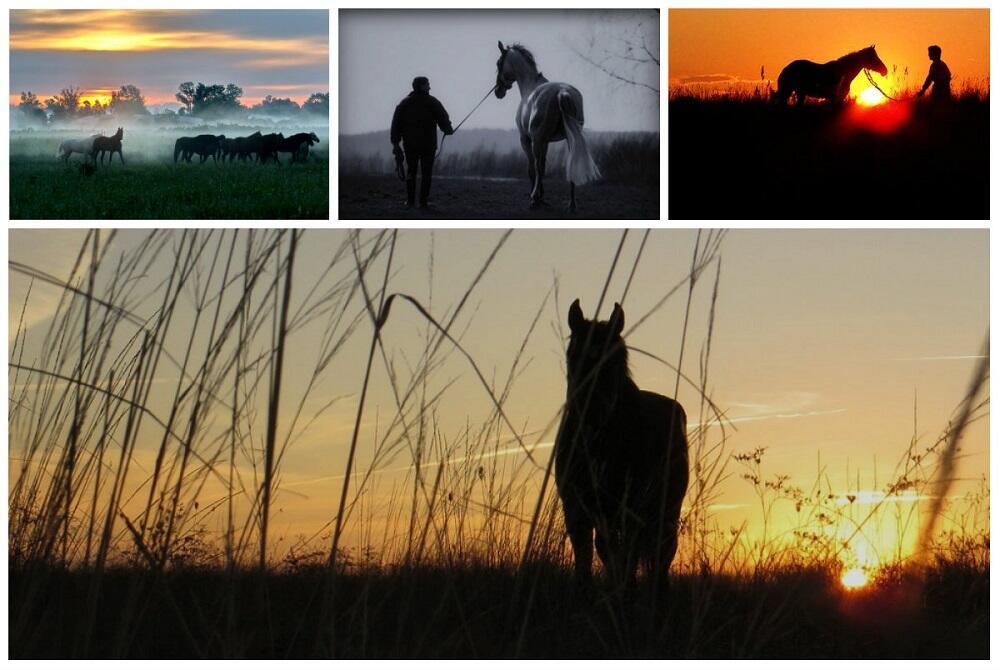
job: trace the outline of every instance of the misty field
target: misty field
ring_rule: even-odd
[[[621,302],[646,267],[655,269],[647,311],[633,310],[630,325],[667,310],[681,347],[633,354],[661,371],[687,405],[691,476],[668,591],[660,598],[644,573],[631,585],[599,573],[593,591],[579,589],[552,476],[553,439],[563,407],[543,417],[520,391],[530,380],[564,376],[557,366],[533,360],[533,344],[543,336],[564,352],[559,282],[511,298],[500,338],[511,357],[477,358],[473,326],[519,278],[497,274],[516,231],[482,231],[468,246],[450,247],[442,231],[421,238],[403,231],[178,229],[82,231],[70,249],[54,244],[51,231],[18,231],[12,236],[9,375],[9,655],[19,658],[980,658],[989,657],[989,476],[960,494],[951,486],[964,432],[989,420],[988,356],[980,357],[946,426],[918,427],[871,486],[871,500],[857,500],[823,467],[801,488],[772,466],[765,447],[739,453],[730,442],[735,427],[711,391],[721,373],[711,366],[725,232],[693,231],[671,265],[647,248],[651,233],[623,230],[606,252],[608,266],[590,267],[595,289]],[[755,531],[720,516],[720,487],[730,480],[740,487],[764,527]],[[884,529],[899,533],[877,556],[855,551]],[[296,481],[287,470],[303,451],[309,479]],[[317,467],[319,457],[335,452],[337,467]],[[434,283],[446,268],[467,279]]]
[[[55,156],[60,140],[81,135],[77,132],[19,132],[11,134],[10,181],[10,216],[16,219],[329,219],[329,184],[327,136],[313,149],[305,163],[288,164],[287,154],[282,157],[283,165],[240,163],[217,164],[211,158],[203,165],[195,155],[192,164],[173,163],[172,152],[175,137],[211,132],[203,129],[179,129],[171,131],[127,131],[123,142],[124,166],[116,155],[112,164],[85,166],[83,158],[77,153],[66,164]],[[251,131],[229,128],[210,131],[214,133],[247,134]]]
[[[918,101],[889,102],[869,108],[853,104],[839,108],[809,104],[803,108],[785,107],[752,95],[693,95],[680,91],[672,92],[669,104],[669,217],[675,219],[984,219],[989,218],[989,91],[966,93],[952,105],[940,107]]]

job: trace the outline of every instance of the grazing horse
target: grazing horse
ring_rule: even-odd
[[[200,163],[204,164],[210,156],[217,162],[221,150],[222,142],[226,139],[224,135],[214,135],[205,134],[194,137],[181,137],[176,140],[174,151],[174,162],[176,163],[179,157],[190,164],[192,155],[196,154],[200,156]]]
[[[291,162],[296,162],[298,159],[304,161],[308,154],[309,147],[319,143],[319,137],[314,133],[299,133],[283,139],[279,142],[278,153],[291,153]]]
[[[74,153],[78,153],[83,154],[85,158],[93,158],[93,149],[96,139],[103,136],[96,134],[84,139],[66,140],[60,143],[56,156],[58,158],[62,158],[66,164],[70,156]]]
[[[570,307],[568,318],[571,334],[567,355],[567,402],[554,449],[556,483],[563,507],[566,527],[574,553],[577,585],[589,592],[594,545],[606,570],[616,583],[633,587],[639,562],[659,585],[666,587],[667,574],[677,549],[679,517],[688,482],[688,451],[685,410],[674,400],[650,391],[640,390],[630,376],[626,345],[621,335],[624,324],[624,311],[616,302],[610,321],[586,320],[577,299]]]
[[[537,68],[534,57],[528,49],[518,43],[506,48],[499,40],[498,45],[501,54],[497,62],[495,96],[500,100],[516,82],[522,97],[515,118],[522,148],[528,158],[529,178],[532,182],[531,205],[533,209],[543,204],[544,191],[543,187],[548,143],[567,140],[568,154],[566,161],[566,177],[570,184],[569,211],[574,212],[576,207],[575,185],[583,184],[600,177],[600,172],[593,159],[582,131],[584,116],[582,95],[576,88],[568,84],[548,81]]]
[[[788,64],[780,73],[778,79],[778,88],[774,100],[786,105],[792,92],[796,93],[797,105],[804,105],[807,97],[824,98],[835,104],[842,103],[848,95],[851,82],[864,69],[874,70],[883,76],[887,75],[887,67],[879,57],[874,44],[869,47],[850,53],[835,60],[821,64],[806,60],[796,60]]]
[[[117,152],[120,157],[122,165],[124,165],[122,149],[123,128],[119,127],[115,135],[110,137],[99,136],[95,139],[92,151],[92,159],[100,152],[100,161],[102,165],[105,152],[109,152],[109,166],[113,159],[113,155]]]

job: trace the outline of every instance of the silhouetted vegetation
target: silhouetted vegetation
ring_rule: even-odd
[[[889,102],[875,107],[808,105],[801,109],[773,104],[767,94],[692,95],[680,90],[672,93],[669,103],[669,217],[675,219],[986,219],[989,215],[989,96],[987,91],[965,90],[952,105],[935,105],[921,101]]]
[[[515,428],[508,414],[527,346],[558,296],[558,283],[538,298],[535,320],[509,331],[520,347],[512,360],[481,369],[459,337],[512,231],[501,232],[483,252],[457,305],[424,305],[391,284],[399,232],[171,229],[145,231],[120,248],[111,245],[118,232],[89,231],[71,269],[63,276],[12,259],[9,271],[60,290],[61,296],[41,323],[25,323],[25,305],[11,305],[12,342],[9,354],[9,651],[11,658],[148,657],[335,657],[339,658],[600,657],[986,658],[989,654],[989,489],[952,501],[942,467],[952,464],[964,428],[989,416],[988,357],[982,357],[959,411],[935,439],[914,434],[877,503],[861,512],[823,475],[806,491],[768,469],[763,448],[735,454],[726,445],[728,422],[708,391],[716,382],[708,364],[720,275],[721,232],[699,233],[690,260],[659,288],[650,314],[686,294],[690,316],[710,323],[702,342],[688,342],[698,373],[670,375],[690,396],[688,436],[692,467],[667,607],[653,610],[644,576],[633,592],[600,580],[597,598],[589,602],[575,591],[560,508],[538,473],[496,458],[498,448],[546,439],[559,417],[541,432]],[[325,376],[340,372],[345,343],[355,337],[369,352],[354,417],[335,517],[317,532],[277,553],[274,528],[282,460],[303,430],[333,404],[326,396],[310,404]],[[874,586],[850,593],[836,583],[852,559],[849,537],[901,508],[885,502],[900,491],[931,492],[947,503],[948,525],[914,555],[887,556],[869,571]],[[721,482],[737,475],[752,488],[769,518],[780,503],[794,521],[790,532],[749,536],[744,529],[721,527],[711,508]],[[474,374],[489,410],[469,417],[456,435],[436,424],[444,392],[438,372],[451,356]],[[398,366],[387,326],[426,328],[417,358]],[[364,400],[375,375],[393,391],[393,402],[380,408],[374,435],[361,424],[376,412]],[[295,264],[297,249],[322,243],[328,263],[304,275]],[[387,501],[378,499],[377,471],[389,464],[406,466]],[[282,383],[283,356],[305,349],[297,384]],[[706,314],[690,309],[694,293],[709,298]],[[355,458],[360,437],[368,441],[368,465]],[[532,451],[542,470],[552,452]],[[319,341],[302,336],[310,327],[323,333]],[[631,273],[640,265],[641,246],[631,262]],[[373,523],[375,506],[385,528]]]

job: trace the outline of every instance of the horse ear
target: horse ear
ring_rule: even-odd
[[[502,43],[499,39],[497,44],[499,49],[501,53],[502,54],[506,52],[506,50]]]
[[[620,335],[624,326],[624,313],[622,308],[619,303],[616,302],[613,310],[609,324],[612,328],[616,335]]]
[[[583,327],[585,323],[585,318],[579,303],[579,299],[575,299],[570,307],[568,317],[568,321],[571,331],[576,331]]]

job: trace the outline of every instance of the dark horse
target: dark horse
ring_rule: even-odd
[[[109,166],[113,159],[114,153],[118,153],[120,157],[122,165],[124,165],[122,149],[123,128],[119,127],[115,135],[110,137],[100,136],[95,138],[91,156],[93,159],[100,152],[100,161],[103,165],[103,160],[105,152],[109,152]]]
[[[210,157],[217,161],[221,152],[222,142],[226,139],[224,135],[214,135],[205,134],[194,137],[181,137],[176,140],[174,151],[174,162],[176,163],[179,157],[190,164],[192,155],[196,154],[200,156],[202,165]]]
[[[824,98],[836,104],[844,101],[848,94],[851,82],[864,69],[874,70],[883,76],[887,76],[887,67],[877,55],[874,44],[869,47],[850,53],[835,60],[821,64],[806,60],[796,60],[788,64],[780,73],[778,79],[778,88],[774,99],[782,104],[787,103],[791,94],[795,92],[798,105],[803,105],[807,97]]]
[[[570,342],[567,354],[568,383],[566,408],[555,446],[555,468],[558,493],[562,501],[567,531],[573,548],[578,586],[589,591],[594,545],[607,572],[617,583],[632,586],[640,560],[652,579],[665,588],[667,573],[677,550],[679,517],[688,482],[688,451],[685,410],[674,399],[639,389],[630,376],[626,345],[621,335],[624,324],[624,311],[616,302],[610,321],[586,320],[577,299],[569,309]]]
[[[295,162],[298,160],[305,160],[308,155],[309,147],[319,143],[319,137],[314,133],[298,133],[287,138],[283,138],[279,144],[278,153],[291,153],[291,162]]]

